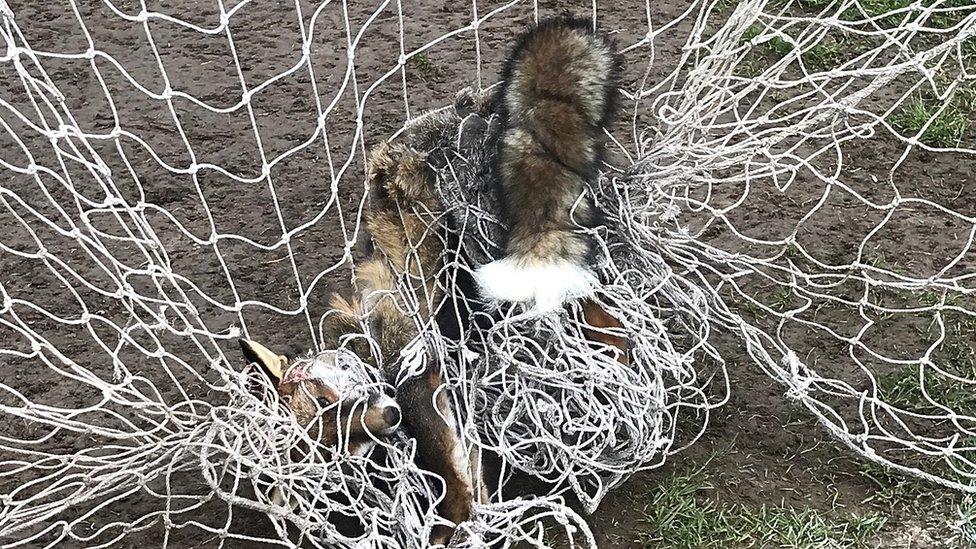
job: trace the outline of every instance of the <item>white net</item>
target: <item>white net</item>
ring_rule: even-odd
[[[270,390],[256,397],[235,342],[242,335],[302,350],[320,348],[330,293],[347,289],[360,257],[367,149],[392,137],[429,154],[458,248],[474,260],[488,253],[498,229],[490,202],[482,202],[493,124],[476,93],[454,98],[461,88],[489,89],[518,28],[570,8],[613,36],[626,59],[622,122],[613,128],[613,160],[594,195],[608,214],[599,300],[622,322],[633,352],[629,367],[586,348],[576,309],[542,321],[517,315],[449,342],[427,324],[420,333],[452,384],[467,441],[501,457],[502,487],[458,530],[457,547],[499,540],[539,545],[596,545],[584,521],[562,498],[571,491],[591,513],[611,487],[694,443],[729,393],[728,366],[755,364],[847,446],[866,458],[971,493],[976,451],[973,272],[976,229],[972,182],[976,65],[976,6],[967,0],[686,2],[662,7],[649,2],[374,2],[44,2],[0,0],[0,385],[0,540],[21,546],[200,545],[419,547],[426,544],[443,489],[439,479],[414,464],[415,443],[398,433],[366,457],[318,449]],[[532,476],[545,481],[534,491],[519,486]],[[272,486],[286,494],[287,504],[274,503]]]

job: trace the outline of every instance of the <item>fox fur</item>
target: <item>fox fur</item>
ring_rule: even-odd
[[[604,153],[602,130],[614,116],[621,62],[610,43],[602,36],[593,32],[587,19],[554,19],[542,22],[520,38],[504,69],[496,106],[502,125],[496,169],[504,213],[509,229],[504,256],[479,268],[475,277],[484,296],[492,300],[529,303],[540,313],[560,307],[567,299],[591,296],[598,280],[591,266],[593,246],[584,231],[599,225],[599,216],[590,198],[584,194],[586,186],[596,180]]]
[[[436,322],[434,307],[444,299],[444,292],[440,281],[445,257],[445,237],[437,227],[436,219],[442,208],[433,192],[433,177],[422,154],[401,144],[382,144],[371,151],[367,167],[371,200],[365,221],[372,244],[372,257],[357,268],[356,276],[357,298],[349,299],[335,295],[331,304],[336,313],[327,324],[325,345],[335,349],[344,335],[361,330],[360,319],[365,319],[370,333],[379,343],[380,360],[388,382],[396,386],[396,399],[402,411],[402,422],[408,433],[417,440],[418,465],[444,478],[446,488],[440,511],[443,517],[457,524],[469,518],[474,500],[487,501],[487,492],[480,473],[480,457],[475,450],[467,455],[458,432],[457,420],[437,365],[425,364],[421,375],[404,376],[401,354],[420,334],[416,319],[406,314],[398,292],[399,285],[407,284],[410,292],[420,294],[420,318]],[[431,543],[447,544],[453,532],[452,526],[440,525],[434,528]],[[361,356],[370,356],[367,348],[354,349]]]
[[[599,214],[584,189],[596,180],[603,154],[602,131],[613,115],[620,62],[609,43],[583,20],[563,19],[542,22],[522,36],[505,66],[502,87],[489,108],[476,107],[488,122],[472,135],[485,135],[485,142],[469,146],[495,151],[491,169],[497,185],[480,196],[491,211],[497,210],[508,229],[502,250],[494,249],[472,276],[466,269],[451,269],[463,295],[456,308],[443,305],[456,297],[446,294],[446,251],[458,248],[440,222],[446,197],[438,195],[430,164],[444,164],[443,157],[431,162],[439,137],[451,123],[435,117],[416,123],[409,142],[430,154],[400,143],[384,143],[372,149],[366,162],[370,202],[366,214],[369,256],[355,268],[355,291],[349,296],[334,295],[324,329],[324,348],[350,350],[363,360],[379,363],[388,383],[395,386],[399,422],[417,442],[417,465],[444,478],[445,494],[438,513],[455,525],[470,518],[474,502],[488,500],[476,448],[467,452],[458,431],[458,420],[440,370],[420,352],[421,366],[404,364],[417,345],[424,324],[436,324],[446,337],[460,328],[442,318],[444,310],[465,308],[469,285],[490,300],[524,302],[543,312],[558,307],[568,299],[591,297],[598,280],[591,265],[595,251],[585,231],[600,224]],[[616,335],[621,325],[592,298],[582,303],[588,338],[602,344],[623,362],[627,361],[626,341]],[[431,544],[447,544],[455,528],[439,524],[432,533]],[[361,430],[376,434],[367,411]],[[358,337],[366,327],[377,347]],[[374,421],[385,427],[391,422],[383,415]],[[405,304],[403,295],[417,296],[416,303]],[[470,309],[454,316],[470,317]],[[477,116],[460,123],[477,122]],[[456,146],[468,146],[461,138]]]

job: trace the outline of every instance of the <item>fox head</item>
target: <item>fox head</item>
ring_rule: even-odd
[[[390,434],[400,425],[401,411],[394,399],[375,388],[376,384],[372,382],[365,366],[355,354],[347,350],[325,351],[308,357],[291,360],[270,350],[257,342],[241,339],[240,343],[245,359],[258,365],[274,384],[282,400],[294,415],[298,422],[323,444],[336,447],[342,441],[347,442],[350,450],[357,453],[370,447],[373,438]]]

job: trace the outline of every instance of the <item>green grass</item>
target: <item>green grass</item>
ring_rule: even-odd
[[[827,69],[837,65],[846,51],[853,46],[842,37],[829,36],[820,42],[808,48],[800,54],[806,66],[820,70]],[[784,57],[797,49],[792,42],[779,36],[775,36],[759,45],[758,52],[779,59]],[[749,42],[762,34],[763,28],[760,24],[755,24],[746,29],[740,40],[743,43]]]
[[[734,5],[737,4],[737,0],[718,0],[715,5],[714,9],[715,13],[723,13]]]
[[[868,17],[877,17],[893,11],[905,8],[911,5],[915,0],[861,0],[860,4],[864,12]],[[898,24],[906,17],[907,13],[901,13],[894,15],[882,18],[876,22],[883,28],[890,27]],[[860,10],[853,6],[849,11],[845,13],[845,17],[853,19],[857,19],[863,16]]]
[[[918,366],[908,366],[878,378],[879,397],[889,404],[911,411],[921,413],[944,413],[944,411],[925,398],[920,381]],[[925,368],[923,372],[925,391],[933,401],[949,408],[960,414],[976,415],[976,387],[962,383],[939,373],[931,368]],[[973,349],[969,342],[948,335],[933,356],[933,361],[939,368],[957,375],[971,379],[976,378],[976,360],[973,355]]]
[[[866,460],[859,460],[857,466],[858,474],[869,480],[875,485],[874,490],[862,503],[869,503],[882,508],[889,508],[902,507],[908,504],[923,502],[933,504],[936,497],[931,491],[932,487],[915,478]]]
[[[927,145],[941,147],[950,147],[958,145],[968,129],[970,121],[966,114],[953,103],[946,107],[936,119],[932,122],[921,136],[921,141]],[[891,122],[897,127],[905,132],[916,134],[936,115],[938,108],[935,104],[917,96],[906,102],[900,111],[893,116]]]
[[[786,287],[778,287],[771,296],[771,300],[769,304],[769,307],[783,311],[789,308],[791,304],[791,289]]]
[[[943,310],[941,314],[944,327],[944,336],[931,356],[933,362],[939,369],[967,379],[976,379],[976,318],[956,312]],[[924,397],[919,377],[919,366],[910,365],[878,378],[880,397],[890,404],[909,410],[925,413],[945,413]],[[961,414],[976,415],[976,386],[964,384],[926,367],[923,371],[926,391],[934,401]],[[931,307],[939,305],[965,307],[957,294],[948,294],[944,300],[941,292],[921,291],[906,296],[910,306],[922,306]],[[936,343],[940,336],[940,329],[933,315],[932,321],[919,330],[919,339],[929,346]]]
[[[745,295],[736,292],[731,295],[731,301],[739,311],[745,312],[749,314],[748,320],[754,320],[759,317],[764,312],[753,300],[759,300],[756,296],[751,299]]]
[[[802,54],[803,59],[805,64],[810,67],[821,70],[830,68],[838,65],[840,60],[845,52],[850,46],[845,40],[828,38],[820,43],[810,48]]]
[[[933,361],[941,368],[957,376],[976,379],[976,329],[976,317],[945,309],[942,313],[942,321],[944,328],[944,335],[939,347],[933,355]],[[943,303],[947,307],[956,307],[972,311],[973,303],[964,301],[961,296],[955,293],[948,294],[943,298],[942,293],[927,291],[918,295],[919,304],[925,306],[938,306]],[[934,317],[922,335],[926,343],[933,344],[940,338],[940,328]],[[971,386],[971,392],[976,393]]]
[[[886,270],[892,273],[899,274],[906,274],[907,270],[901,266],[896,262],[890,262],[882,251],[875,251],[864,260],[864,264],[880,270]]]
[[[976,497],[972,496],[968,496],[955,506],[956,515],[953,526],[959,533],[962,540],[972,545],[976,545]]]
[[[794,47],[790,42],[778,36],[775,36],[760,45],[764,50],[781,57],[793,51]],[[760,36],[764,30],[764,26],[757,23],[747,28],[743,33],[740,39],[742,43],[748,42]]]
[[[972,6],[972,0],[947,0],[940,5],[940,9],[949,10],[932,14],[927,21],[928,26],[939,28],[946,28],[957,24],[972,11],[964,9]],[[876,17],[912,6],[916,0],[861,0],[861,5],[865,14],[869,17]],[[875,24],[883,28],[890,28],[900,25],[906,18],[913,19],[920,13],[914,10],[912,12],[906,11],[875,20]],[[842,15],[844,19],[859,19],[863,17],[862,12],[853,6]],[[935,0],[926,0],[922,2],[923,7],[931,6]],[[961,8],[952,12],[952,8]]]
[[[918,368],[909,367],[879,379],[879,390],[881,399],[887,403],[913,412],[938,414],[946,412],[925,398],[919,380]],[[925,391],[934,402],[947,407],[960,414],[976,415],[976,391],[972,386],[968,386],[939,374],[931,369],[925,369]]]
[[[952,11],[942,12],[934,14],[930,20],[930,25],[939,28],[947,28],[956,25],[972,12],[963,9]],[[973,0],[948,0],[939,7],[943,9],[952,8],[968,8],[973,6]],[[931,4],[931,0],[924,3]]]
[[[824,513],[814,509],[768,506],[752,508],[740,504],[728,505],[719,504],[709,497],[710,485],[707,474],[703,467],[686,473],[675,474],[661,486],[653,487],[642,499],[644,508],[639,537],[640,544],[649,549],[724,549],[736,547],[773,547],[807,549],[827,547],[846,548],[868,547],[871,539],[879,533],[887,521],[879,514],[844,514]]]
[[[740,39],[740,42],[748,42],[757,37],[762,33],[762,27],[757,24],[753,24],[744,31]]]
[[[967,60],[971,61],[976,60],[976,38],[971,38],[961,43],[961,50],[962,54]]]
[[[910,6],[915,0],[861,0],[860,3],[865,12],[869,15],[876,16]]]
[[[803,7],[808,8],[822,8],[838,0],[798,0],[798,4]]]
[[[945,547],[976,548],[976,499],[972,496],[963,496],[957,492],[944,489],[873,463],[860,460],[857,469],[859,475],[872,481],[875,485],[875,490],[862,503],[870,505],[874,508],[887,509],[891,512],[899,511],[936,529],[932,534],[936,534],[946,543]]]
[[[954,100],[961,110],[967,111],[971,114],[976,113],[976,84],[970,82],[968,85],[960,87],[957,91]],[[972,54],[974,63],[973,64],[972,70],[976,70],[976,50]]]
[[[422,52],[415,55],[407,60],[407,65],[416,70],[421,79],[425,80],[436,75],[440,70],[430,58],[427,52]]]
[[[764,44],[765,48],[774,55],[781,58],[795,50],[794,44],[778,36],[775,36]]]

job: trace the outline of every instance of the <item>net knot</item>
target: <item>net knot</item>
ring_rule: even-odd
[[[785,396],[796,400],[800,400],[809,393],[810,388],[812,384],[812,378],[804,373],[800,370],[806,370],[806,366],[799,359],[794,351],[790,350],[782,357],[781,364],[788,369],[790,377],[790,384]]]

